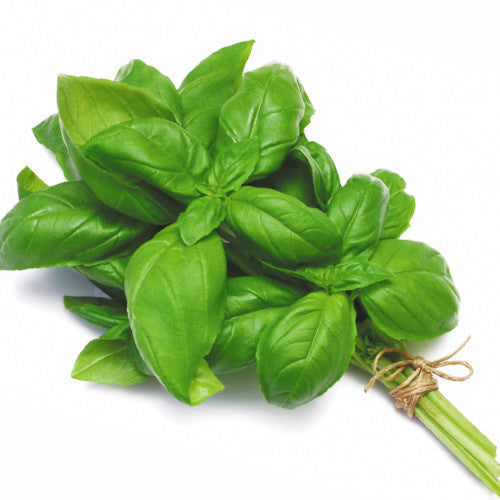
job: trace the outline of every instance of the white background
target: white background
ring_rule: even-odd
[[[193,65],[219,47],[249,38],[257,39],[248,69],[276,59],[290,65],[301,79],[317,110],[307,135],[328,147],[344,180],[353,173],[388,167],[404,176],[418,204],[408,238],[426,241],[446,255],[462,297],[461,324],[445,338],[412,347],[432,358],[446,354],[472,333],[473,339],[462,355],[475,366],[475,377],[464,383],[442,382],[442,391],[495,442],[500,443],[500,407],[498,397],[500,268],[499,264],[500,60],[499,2],[422,1],[248,1],[1,1],[0,6],[0,213],[5,214],[16,201],[16,175],[27,163],[51,184],[63,180],[56,164],[31,135],[30,128],[55,111],[56,74],[61,73],[112,78],[120,65],[139,57],[168,74],[178,84]],[[161,498],[170,499],[337,498],[346,499],[489,498],[493,497],[424,427],[395,410],[382,389],[363,394],[366,376],[351,369],[326,396],[291,412],[268,405],[261,397],[253,370],[222,378],[228,389],[197,408],[182,406],[151,381],[129,389],[99,386],[73,380],[69,377],[76,354],[97,334],[63,309],[62,294],[92,294],[86,282],[66,269],[1,272],[0,397],[0,497],[7,499],[112,499]]]

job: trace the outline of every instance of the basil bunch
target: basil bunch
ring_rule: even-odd
[[[315,111],[301,83],[288,67],[277,63],[243,73],[253,44],[251,40],[220,49],[196,66],[178,87],[156,69],[136,59],[119,70],[114,81],[85,77],[59,76],[57,92],[58,112],[34,128],[35,137],[54,154],[68,182],[49,187],[27,168],[18,177],[20,202],[0,222],[0,265],[3,270],[69,265],[104,291],[111,298],[65,297],[66,307],[87,321],[108,331],[88,344],[77,359],[72,377],[108,384],[130,385],[153,375],[176,398],[193,406],[224,388],[215,374],[235,371],[256,362],[263,393],[269,402],[292,409],[322,394],[346,371],[357,345],[398,345],[405,340],[423,340],[446,333],[456,325],[459,299],[443,256],[424,244],[397,239],[409,225],[415,206],[413,197],[405,193],[405,181],[388,170],[353,176],[342,187],[335,165],[324,148],[303,134]],[[370,318],[376,338],[358,334],[357,324]]]
[[[222,48],[198,64],[178,87],[156,69],[137,59],[120,69],[114,81],[84,77],[59,76],[57,92],[58,111],[33,129],[36,138],[54,154],[68,182],[49,187],[27,167],[17,176],[19,202],[0,222],[0,269],[10,270],[67,265],[101,289],[107,297],[65,297],[66,308],[105,332],[86,346],[76,360],[72,376],[77,379],[126,386],[154,377],[178,400],[196,406],[224,388],[217,376],[256,364],[262,391],[268,402],[291,409],[321,395],[340,379],[350,363],[369,371],[375,354],[385,347],[405,349],[404,341],[423,341],[451,331],[457,324],[459,297],[443,256],[423,243],[398,239],[409,226],[416,200],[405,192],[405,180],[387,169],[353,176],[342,185],[336,168],[325,148],[304,135],[315,109],[300,82],[287,66],[275,63],[244,73],[253,40]],[[500,465],[495,462],[495,446],[435,390],[421,397],[414,413],[488,487],[500,495]]]

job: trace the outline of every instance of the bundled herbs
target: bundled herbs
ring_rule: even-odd
[[[353,176],[342,185],[335,166],[325,148],[307,138],[304,131],[315,111],[301,83],[288,67],[277,63],[243,73],[253,42],[249,41],[223,48],[202,61],[186,77],[179,88],[156,69],[136,59],[119,70],[114,81],[85,77],[59,76],[57,94],[58,112],[34,128],[36,139],[53,152],[68,182],[49,187],[27,167],[18,175],[19,202],[0,223],[0,268],[10,270],[67,265],[101,289],[108,297],[64,297],[67,309],[106,332],[89,343],[78,356],[71,376],[83,380],[127,386],[154,376],[176,399],[193,406],[224,389],[216,374],[233,372],[255,363],[263,394],[270,403],[291,409],[320,396],[339,380],[351,363],[369,372],[381,368],[377,376],[391,389],[399,387],[399,395],[415,414],[487,487],[500,494],[500,466],[495,460],[495,446],[437,391],[428,366],[420,360],[407,362],[405,341],[425,341],[450,331],[457,325],[459,298],[444,257],[424,243],[399,239],[410,223],[416,205],[413,197],[405,192],[405,180],[387,169]]]

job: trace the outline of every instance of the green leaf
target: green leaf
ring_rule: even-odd
[[[226,209],[225,200],[218,198],[212,198],[205,196],[192,201],[184,212],[179,215],[178,223],[180,234],[184,243],[189,246],[194,244],[217,228],[224,219],[226,214]]]
[[[137,250],[132,257],[126,270],[125,289],[128,302],[128,313],[136,345],[146,364],[168,391],[181,401],[191,404],[198,403],[201,387],[197,386],[195,398],[190,390],[204,357],[208,354],[220,330],[224,313],[226,266],[222,240],[214,233],[188,248],[182,241],[176,224],[164,229]],[[208,380],[205,396],[212,394],[214,389],[213,381]]]
[[[279,169],[264,179],[256,182],[256,185],[263,187],[270,187],[280,192],[296,198],[307,206],[319,208],[314,190],[311,174],[306,167],[305,160],[294,153],[293,155],[293,149],[286,157],[283,163]]]
[[[35,174],[29,167],[25,167],[18,175],[17,177],[18,193],[19,199],[25,198],[27,196],[35,192],[40,191],[48,187],[48,185]]]
[[[106,170],[123,175],[128,175],[145,181],[159,189],[183,201],[198,197],[200,193],[195,186],[205,181],[211,164],[208,152],[198,141],[177,124],[157,118],[135,120],[119,124],[95,136],[83,146],[82,150],[86,157],[98,164]]]
[[[135,365],[130,355],[127,341],[117,338],[106,338],[107,333],[102,336],[88,343],[76,360],[71,376],[75,379],[96,382],[102,384],[115,384],[123,386],[129,386],[143,381],[147,379],[148,375],[143,374]],[[115,337],[114,331],[110,336],[108,331],[108,337]]]
[[[259,258],[280,265],[293,268],[302,263],[335,263],[340,259],[341,238],[335,226],[322,211],[305,206],[297,199],[270,189],[247,186],[229,196],[227,221],[237,238]]]
[[[34,193],[18,202],[0,223],[0,269],[19,269],[71,265],[93,264],[107,259],[116,254],[125,253],[127,245],[131,245],[150,235],[151,226],[107,210],[81,181],[74,181],[52,186]]]
[[[224,386],[214,374],[205,360],[203,360],[200,364],[189,389],[189,400],[191,407],[203,403],[208,398],[224,389]]]
[[[149,94],[141,89],[125,83],[87,77],[77,77],[65,75],[60,75],[58,79],[57,100],[61,122],[76,146],[81,146],[96,134],[117,124],[138,118],[157,117],[169,120],[173,119],[172,112],[165,106]]]
[[[340,231],[343,238],[342,252],[344,257],[356,257],[366,253],[373,249],[379,239],[384,222],[389,196],[388,189],[381,180],[363,174],[358,174],[351,177],[346,184],[334,198],[328,208],[328,216]]]
[[[301,96],[305,106],[304,115],[300,123],[300,133],[303,133],[304,129],[310,124],[311,119],[315,112],[314,108],[309,97],[300,81],[299,81],[297,77],[297,81],[301,94]]]
[[[287,306],[299,299],[303,294],[290,286],[272,279],[254,276],[244,276],[242,277],[231,278],[227,280],[227,293],[225,317],[230,318],[266,308]]]
[[[230,373],[244,368],[254,363],[258,341],[264,330],[277,320],[283,313],[284,307],[268,307],[239,315],[225,320],[222,325],[222,329],[214,344],[211,352],[207,358],[211,368],[217,373]]]
[[[248,179],[252,174],[256,165],[259,160],[259,141],[256,137],[230,145],[227,149],[223,149],[217,156],[208,177],[208,183],[216,193],[219,191],[226,193],[239,189]]]
[[[180,205],[165,194],[146,183],[138,180],[133,177],[124,175],[102,168],[94,162],[87,159],[75,145],[63,127],[62,133],[67,145],[71,158],[81,177],[99,199],[108,206],[118,211],[136,219],[156,225],[165,225],[175,220],[180,210]]]
[[[59,116],[57,113],[50,116],[45,120],[33,128],[32,130],[37,140],[55,155],[56,160],[60,166],[67,180],[71,181],[80,179],[80,176],[71,159],[68,151],[62,137],[59,120]]]
[[[257,367],[262,391],[269,403],[288,408],[293,408],[320,396],[340,378],[348,367],[355,345],[354,341],[356,333],[354,308],[345,294],[329,295],[323,292],[314,292],[307,295],[285,310],[281,317],[266,330],[261,337],[257,350]]]
[[[330,291],[349,291],[361,289],[373,284],[390,279],[393,274],[378,264],[363,259],[351,260],[353,261],[342,262],[335,266],[332,283],[329,287]]]
[[[389,201],[384,225],[379,239],[390,239],[397,238],[410,227],[410,222],[415,210],[415,198],[405,193],[406,183],[402,177],[395,173],[388,170],[379,169],[371,174],[373,176],[382,180],[389,190]]]
[[[115,324],[110,328],[103,334],[101,335],[100,339],[113,340],[122,340],[128,343],[131,341],[131,336],[132,334],[129,323],[128,318]]]
[[[302,293],[289,286],[274,280],[253,276],[245,276],[227,279],[227,294],[225,318],[221,331],[217,338],[207,359],[212,369],[217,373],[227,373],[239,370],[255,362],[255,355],[258,341],[263,331],[282,314],[284,307],[292,304],[301,297]]]
[[[244,74],[241,86],[237,93],[225,103],[221,111],[216,146],[217,151],[223,150],[231,144],[255,137],[260,138],[260,159],[250,180],[262,178],[275,171],[279,168],[289,150],[296,142],[300,132],[300,123],[304,116],[305,105],[296,78],[288,67],[280,64],[272,64]]]
[[[417,341],[426,340],[440,335],[453,329],[458,322],[459,297],[450,275],[449,269],[443,257],[435,250],[422,243],[402,240],[383,240],[379,244],[371,260],[394,274],[392,278],[364,289],[359,293],[362,303],[375,326],[394,339]]]
[[[154,67],[148,65],[139,59],[135,59],[119,69],[114,81],[122,82],[142,89],[150,94],[166,107],[172,111],[177,123],[182,124],[182,110],[180,96],[175,86],[168,76],[164,75]]]
[[[131,254],[116,256],[110,259],[94,265],[76,266],[73,269],[81,275],[93,282],[97,283],[105,287],[117,289],[123,289],[124,285],[125,271],[131,256]]]
[[[200,63],[186,76],[179,89],[184,117],[183,122],[186,130],[197,138],[205,147],[210,148],[216,137],[220,111],[223,105],[236,91],[240,85],[243,70],[252,48],[254,41],[250,40],[225,47],[212,54]]]
[[[316,142],[304,140],[298,143],[293,149],[291,154],[302,159],[302,163],[309,170],[312,177],[314,193],[317,201],[321,209],[325,211],[341,188],[339,176],[336,168],[332,159],[327,152],[325,148]]]
[[[98,297],[64,296],[64,307],[85,321],[95,326],[102,328],[110,328],[125,321],[128,323],[128,319],[126,309],[122,306],[114,301],[109,299]]]

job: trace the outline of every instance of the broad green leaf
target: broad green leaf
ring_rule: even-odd
[[[125,308],[114,301],[109,299],[98,297],[72,296],[64,296],[64,307],[85,321],[95,326],[102,328],[110,328],[125,321],[128,323],[128,316]]]
[[[153,374],[147,366],[145,362],[141,356],[139,351],[134,341],[132,336],[132,332],[129,325],[130,338],[128,343],[129,353],[132,361],[139,371],[148,376],[153,376]]]
[[[402,177],[395,173],[387,170],[380,169],[370,174],[373,176],[382,180],[389,190],[389,201],[385,220],[380,239],[389,239],[398,238],[410,225],[410,221],[415,210],[415,198],[405,193],[406,183]]]
[[[177,225],[175,224],[164,229],[135,252],[127,266],[125,284],[129,317],[136,345],[147,366],[170,393],[180,400],[190,404],[198,403],[201,387],[197,386],[195,398],[190,390],[204,357],[208,354],[220,330],[224,313],[226,269],[224,251],[221,238],[213,233],[189,248],[181,241]],[[215,393],[213,381],[208,380],[205,396]]]
[[[100,336],[100,339],[113,340],[122,340],[128,343],[131,339],[132,334],[129,323],[128,318],[115,324],[108,329],[105,333]]]
[[[18,193],[19,199],[25,198],[27,196],[35,192],[40,191],[48,187],[48,185],[35,174],[29,167],[25,167],[18,175],[17,177]]]
[[[109,332],[99,338],[91,341],[87,345],[77,358],[72,373],[72,377],[79,380],[96,382],[102,384],[115,384],[123,386],[129,386],[146,380],[148,376],[140,371],[136,366],[133,361],[129,351],[128,342],[120,338],[108,338],[111,337],[117,337],[113,331],[111,336]]]
[[[265,265],[283,274],[300,278],[314,284],[319,287],[324,289],[331,293],[357,290],[388,279],[392,276],[391,272],[384,269],[383,267],[364,259],[354,259],[356,260],[343,261],[336,265],[329,265],[324,267],[314,266],[300,266],[293,270],[282,268],[265,262]]]
[[[342,252],[344,257],[354,257],[369,253],[378,242],[384,222],[389,196],[388,189],[381,180],[363,174],[356,174],[350,178],[333,199],[328,208],[328,216],[340,231],[343,238]]]
[[[80,176],[71,159],[63,139],[61,132],[59,120],[59,116],[57,113],[50,116],[45,120],[33,128],[32,130],[37,140],[55,155],[56,160],[60,166],[67,180],[72,181],[80,179]]]
[[[129,254],[114,257],[110,259],[94,265],[77,266],[72,269],[91,281],[109,288],[120,289],[124,288],[125,271],[131,255]]]
[[[216,137],[220,111],[223,105],[236,91],[240,85],[243,70],[252,48],[254,41],[250,40],[225,47],[212,54],[200,63],[186,76],[179,89],[183,113],[183,123],[187,131],[195,136],[205,147],[210,148],[214,142]]]
[[[205,360],[203,360],[200,364],[189,389],[189,397],[190,405],[194,406],[203,403],[208,398],[224,389],[224,386],[214,374]]]
[[[238,239],[257,257],[275,264],[292,268],[298,265],[308,263],[335,263],[340,259],[341,237],[336,227],[325,214],[316,209],[308,207],[295,198],[270,189],[247,186],[229,196],[227,222]]]
[[[300,123],[300,131],[302,134],[304,130],[310,122],[313,115],[314,115],[315,111],[310,99],[303,86],[297,77],[297,81],[301,94],[301,96],[305,106],[304,115]]]
[[[262,391],[269,403],[288,408],[293,408],[320,396],[340,378],[348,367],[355,345],[354,341],[356,333],[354,308],[345,294],[329,295],[323,292],[313,292],[300,299],[293,305],[286,308],[284,312],[261,336],[257,350],[257,367]]]
[[[255,137],[260,138],[260,159],[251,178],[253,180],[265,177],[279,168],[289,150],[296,142],[300,132],[300,123],[304,116],[305,105],[296,78],[287,66],[279,64],[272,64],[244,74],[241,86],[237,93],[225,103],[221,111],[216,147],[219,152],[231,144]]]
[[[120,69],[115,77],[115,81],[126,83],[135,87],[139,87],[154,97],[161,103],[171,110],[177,122],[182,125],[182,110],[180,96],[175,86],[168,76],[164,75],[154,67],[148,65],[139,59],[134,59]]]
[[[304,140],[299,142],[292,150],[291,155],[302,159],[302,163],[309,171],[312,177],[313,187],[316,199],[321,209],[325,211],[341,188],[339,176],[336,168],[332,159],[327,152],[325,148],[316,142]]]
[[[231,278],[227,280],[226,318],[230,318],[252,312],[267,308],[276,307],[280,307],[290,305],[301,297],[303,294],[290,286],[272,279],[254,276],[242,276],[244,277]]]
[[[18,202],[0,223],[0,269],[20,269],[72,265],[93,264],[107,259],[116,254],[125,252],[127,246],[148,237],[151,231],[151,226],[106,209],[80,180],[56,185],[34,193]]]
[[[60,120],[76,146],[81,146],[96,134],[117,124],[138,118],[157,117],[169,120],[173,119],[172,112],[164,105],[148,93],[141,89],[125,83],[87,77],[77,77],[65,75],[60,75],[58,79],[57,98]]]
[[[118,211],[136,219],[156,225],[165,225],[174,221],[180,211],[180,206],[172,199],[165,194],[146,183],[135,178],[105,169],[85,157],[75,145],[63,127],[62,133],[72,160],[81,177],[99,199],[108,206]]]
[[[221,331],[217,338],[207,359],[211,368],[217,373],[228,373],[236,371],[254,363],[258,341],[263,331],[278,319],[283,313],[284,307],[269,307],[262,309],[253,311],[229,318],[223,322]]]
[[[438,336],[453,329],[458,322],[459,297],[450,275],[449,269],[443,257],[435,250],[422,243],[402,240],[382,240],[370,260],[394,274],[392,278],[364,289],[359,292],[362,303],[375,326],[394,339],[401,340],[421,341]]]
[[[179,215],[178,220],[179,231],[183,241],[186,245],[190,246],[209,234],[218,227],[225,217],[226,213],[226,209],[225,200],[218,198],[210,198],[207,195],[192,201],[184,212]]]
[[[183,201],[198,197],[200,194],[196,186],[205,181],[211,164],[208,152],[198,141],[177,124],[157,118],[135,120],[119,124],[95,136],[83,146],[82,150],[86,157],[90,159],[108,171],[131,176],[145,181],[159,189]]]
[[[274,280],[253,276],[245,276],[227,279],[227,293],[225,319],[220,332],[207,359],[211,367],[218,373],[229,373],[243,368],[255,362],[255,355],[258,341],[263,330],[278,318],[282,314],[284,306],[291,305],[304,294],[289,286]]]
[[[264,187],[270,187],[280,192],[294,197],[306,205],[312,207],[319,208],[314,190],[311,174],[306,167],[305,160],[291,151],[286,157],[282,165],[278,170],[261,181],[257,181],[256,185]]]
[[[256,165],[259,160],[259,141],[256,137],[230,145],[227,149],[223,149],[217,156],[208,177],[209,186],[216,192],[220,191],[226,193],[239,189],[248,179],[252,174]]]
[[[392,272],[373,262],[362,259],[357,259],[350,261],[342,262],[335,266],[333,277],[333,281],[330,287],[330,291],[349,291],[361,289],[373,284],[387,280],[392,277]]]

